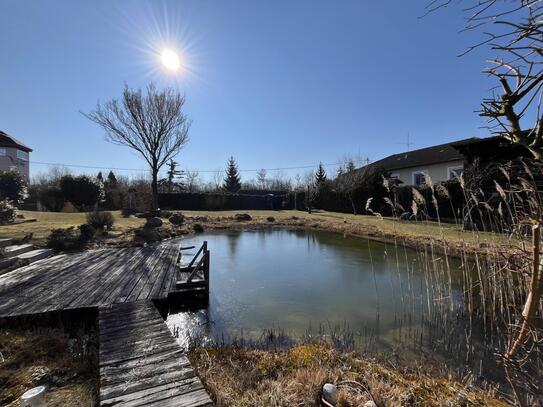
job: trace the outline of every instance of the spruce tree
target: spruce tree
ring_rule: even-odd
[[[320,186],[321,185],[325,182],[327,178],[325,169],[324,168],[322,162],[320,162],[317,170],[315,174],[315,181],[316,185]]]
[[[113,171],[110,171],[107,177],[107,180],[109,188],[115,188],[117,185],[117,180],[115,174],[114,175]]]
[[[237,193],[241,188],[241,178],[238,171],[237,164],[233,157],[231,157],[228,162],[226,172],[226,176],[224,180],[223,187],[224,190],[231,193]]]
[[[354,163],[352,159],[350,159],[347,165],[346,170],[348,172],[354,171],[356,168]]]
[[[98,172],[100,173],[98,173],[96,178],[101,182],[103,182],[103,176],[101,171]]]

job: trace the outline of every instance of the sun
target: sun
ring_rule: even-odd
[[[161,58],[162,64],[168,69],[172,71],[176,71],[179,70],[181,63],[180,64],[180,59],[177,53],[174,51],[170,49],[166,49],[162,51]]]

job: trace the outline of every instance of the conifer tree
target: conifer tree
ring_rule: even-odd
[[[115,188],[117,185],[117,180],[115,174],[112,172],[114,171],[110,171],[107,177],[107,181],[109,189],[110,188]]]
[[[354,163],[352,159],[350,159],[347,164],[346,168],[346,172],[350,172],[355,170],[356,168]]]
[[[96,178],[101,182],[103,182],[103,176],[101,171],[98,172],[100,173],[98,173]]]
[[[237,164],[233,157],[231,157],[228,162],[226,172],[226,176],[223,183],[223,189],[228,192],[233,193],[238,192],[241,188],[241,178],[238,171]]]
[[[317,186],[319,186],[323,184],[326,181],[327,177],[326,172],[323,166],[322,161],[319,165],[317,170],[315,174],[315,182]]]

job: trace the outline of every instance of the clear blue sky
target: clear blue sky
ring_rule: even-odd
[[[460,33],[462,14],[458,5],[419,20],[427,0],[409,1],[315,1],[209,1],[203,0],[160,2],[127,1],[38,1],[2,0],[0,7],[0,128],[24,141],[34,149],[30,160],[107,167],[145,168],[145,163],[128,149],[105,143],[102,130],[79,113],[93,109],[97,102],[120,96],[124,83],[138,88],[153,80],[160,86],[176,86],[187,94],[186,112],[193,122],[188,145],[177,158],[183,168],[213,170],[224,167],[229,155],[234,155],[241,169],[288,167],[334,162],[345,155],[369,156],[372,160],[405,150],[406,137],[409,132],[416,148],[487,133],[475,111],[491,86],[482,73],[485,57],[480,50],[460,59],[455,56],[476,40],[472,33]],[[161,68],[157,53],[165,46],[181,50],[187,70],[175,77]],[[32,164],[32,174],[48,169],[44,165]],[[254,177],[254,173],[243,173],[244,179]],[[303,170],[285,171],[290,176]]]

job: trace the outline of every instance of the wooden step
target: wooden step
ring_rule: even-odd
[[[52,249],[45,248],[43,249],[37,249],[29,251],[25,253],[21,254],[16,257],[17,258],[26,262],[31,263],[32,263],[39,260],[47,258],[53,255],[53,253],[54,253]]]
[[[13,239],[9,238],[0,238],[0,247],[5,247],[11,245],[13,243]]]
[[[31,244],[23,244],[19,245],[13,245],[5,246],[4,249],[4,256],[7,257],[14,257],[19,255],[30,251],[34,249],[34,246]]]
[[[15,257],[12,257],[8,258],[0,258],[0,274],[3,274],[1,273],[6,272],[5,269],[7,269],[13,265],[17,262],[17,258]]]

